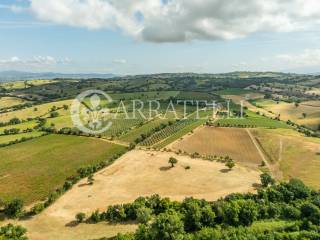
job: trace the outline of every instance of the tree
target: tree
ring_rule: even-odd
[[[151,239],[172,240],[178,239],[182,239],[182,237],[184,233],[184,226],[179,214],[174,211],[167,211],[169,212],[162,213],[157,216],[155,220],[151,225],[150,234],[151,232]]]
[[[269,187],[267,186],[272,185],[276,182],[275,181],[268,173],[264,173],[260,175],[260,177],[261,183],[263,187]]]
[[[186,199],[185,199],[182,205],[184,212],[185,217],[184,218],[184,224],[186,231],[190,232],[191,231],[196,231],[201,229],[202,225],[201,220],[202,216],[202,212],[200,207],[198,201],[192,198],[188,198]]]
[[[229,170],[233,170],[232,169],[235,165],[234,161],[232,160],[228,160],[225,164],[226,168],[227,166]]]
[[[240,224],[241,224],[245,226],[249,226],[257,219],[258,215],[258,209],[254,201],[250,200],[240,200],[238,203],[240,206],[239,220]]]
[[[137,221],[140,223],[146,224],[147,223],[150,221],[152,213],[152,210],[149,208],[145,207],[141,207],[136,210]]]
[[[12,218],[18,218],[22,216],[23,212],[23,208],[24,204],[22,200],[18,199],[15,199],[5,205],[5,207],[4,212],[7,217]]]
[[[85,213],[79,212],[81,213],[77,213],[76,215],[76,219],[78,223],[82,223],[85,219],[86,217]]]
[[[170,163],[172,168],[174,167],[174,165],[178,163],[178,160],[176,158],[172,157],[170,157],[168,163]]]
[[[59,116],[59,113],[54,111],[52,112],[50,112],[50,118],[54,118]]]

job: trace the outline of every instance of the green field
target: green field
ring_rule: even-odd
[[[159,100],[166,100],[170,98],[171,97],[175,97],[180,93],[177,91],[149,91],[145,92],[141,92],[125,93],[116,93],[110,94],[111,98],[114,100],[143,100],[141,101],[148,100],[156,99]]]
[[[179,100],[192,100],[197,101],[195,100],[204,101],[216,101],[220,99],[219,96],[205,92],[186,91],[182,91],[175,97]]]
[[[230,118],[220,119],[214,123],[215,126],[228,127],[252,127],[273,128],[289,128],[291,127],[284,122],[271,119],[257,114],[250,111],[246,112],[248,116],[244,118]]]
[[[41,132],[34,131],[34,132],[23,133],[12,135],[10,135],[0,136],[0,144],[5,144],[14,141],[18,140],[18,141],[22,139],[23,138],[33,138],[42,136],[45,133]]]
[[[226,89],[217,91],[215,91],[212,93],[219,95],[240,95],[252,93],[254,92],[252,90],[248,90],[240,88],[230,88]]]
[[[125,147],[103,141],[98,139],[94,139],[83,137],[56,135],[50,135],[0,149],[0,200],[9,200],[15,198],[21,198],[28,204],[45,198],[49,194],[64,183],[66,178],[76,173],[76,170],[81,167],[97,163],[106,160],[112,155],[125,151]]]

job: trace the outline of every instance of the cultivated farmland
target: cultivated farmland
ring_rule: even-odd
[[[0,184],[1,200],[8,200],[14,198],[21,198],[27,203],[31,203],[38,200],[41,200],[46,197],[54,190],[62,185],[67,178],[76,173],[76,170],[82,166],[86,166],[108,160],[108,156],[125,151],[124,147],[109,143],[101,140],[82,137],[54,135],[49,135],[32,140],[0,149]]]
[[[196,152],[202,155],[223,156],[229,156],[239,163],[252,167],[257,168],[260,163],[261,165],[262,158],[259,153],[251,138],[246,129],[219,128],[207,127],[201,127],[203,128],[196,129],[193,134],[187,136],[183,139],[173,143],[170,147],[171,148],[176,151],[180,150],[187,153],[191,154]]]

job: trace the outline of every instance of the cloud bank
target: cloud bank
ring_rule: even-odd
[[[107,29],[120,30],[137,39],[153,42],[180,42],[196,40],[229,40],[242,38],[257,32],[285,32],[307,30],[312,30],[319,26],[320,20],[320,1],[316,0],[270,0],[266,1],[248,0],[137,0],[48,0],[30,0],[32,13],[41,20],[59,24],[90,29]]]

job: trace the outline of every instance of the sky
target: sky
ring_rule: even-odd
[[[13,70],[39,72],[90,73],[137,74],[170,72],[185,72],[216,73],[236,71],[278,71],[304,73],[320,73],[320,1],[314,0],[158,0],[0,0],[0,71]]]

